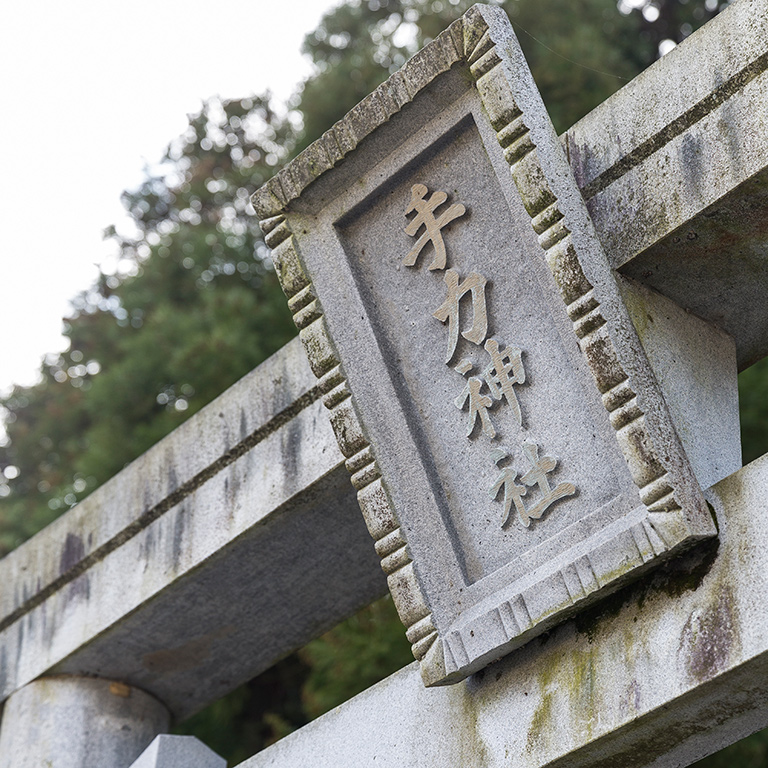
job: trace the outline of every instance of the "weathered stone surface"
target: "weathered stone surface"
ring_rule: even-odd
[[[708,23],[567,131],[563,138],[572,167],[612,266],[669,296],[681,306],[719,326],[736,339],[740,369],[768,354],[768,318],[762,310],[768,300],[768,222],[764,214],[768,199],[768,8],[767,0],[740,0]]]
[[[635,583],[592,611],[566,623],[455,687],[424,689],[416,665],[412,665],[241,764],[241,768],[297,768],[306,765],[309,754],[314,768],[399,768],[405,764],[429,768],[617,768],[675,768],[686,765],[768,725],[768,617],[764,597],[768,588],[768,457],[763,457],[717,484],[707,494],[717,513],[721,541],[701,544],[681,561],[663,567],[651,579]]]
[[[158,736],[133,764],[129,768],[226,768],[228,762],[222,758],[193,736],[179,736],[162,734]]]
[[[46,677],[30,683],[13,694],[5,704],[0,732],[0,768],[125,768],[140,754],[156,735],[169,727],[170,714],[162,704],[144,692],[121,682],[81,677]]]
[[[0,583],[14,585],[2,591],[3,609],[0,620],[0,693],[3,698],[46,671],[90,674],[127,681],[155,695],[182,718],[229,691],[386,591],[386,587],[339,454],[298,343],[294,341],[66,515],[0,562]]]
[[[367,139],[359,149],[350,146],[338,168],[319,167],[313,176],[302,157],[284,169],[290,206],[262,209],[270,184],[253,201],[268,216],[264,228],[287,276],[285,290],[338,440],[366,513],[369,484],[375,486],[379,506],[391,505],[396,523],[375,544],[427,685],[456,682],[553,625],[574,610],[715,529],[641,339],[637,335],[578,188],[508,21],[499,10],[477,5],[404,67],[400,75],[413,101],[407,113],[369,110],[386,85],[338,124]],[[724,334],[713,332],[679,339],[677,359],[657,355],[660,368],[681,367],[666,377],[671,388],[700,371],[713,336],[732,349]],[[735,364],[725,351],[712,370],[706,404],[735,406]],[[738,466],[738,449],[708,451],[698,431],[695,442],[704,479],[720,478]],[[678,395],[678,423],[696,420]],[[368,526],[377,537],[378,517]]]
[[[667,404],[674,424],[700,486],[706,489],[742,467],[735,342],[729,335],[682,308],[662,295],[628,279],[621,279],[619,283],[626,306]]]
[[[72,510],[49,525],[44,535],[36,537],[0,561],[0,583],[13,583],[13,588],[0,591],[0,616],[5,618],[27,604],[34,595],[57,585],[65,573],[69,579],[74,569],[83,570],[125,541],[226,467],[314,402],[319,396],[295,342],[234,385],[224,394],[102,486]],[[61,549],[51,552],[51,544]]]

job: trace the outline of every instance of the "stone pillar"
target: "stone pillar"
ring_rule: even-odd
[[[215,753],[195,737],[163,734],[156,737],[152,743],[129,768],[226,768],[227,761]]]
[[[164,705],[147,693],[124,684],[96,678],[69,676],[42,677],[13,693],[5,703],[0,731],[0,768],[126,768],[134,761],[158,734],[169,729],[170,714]]]

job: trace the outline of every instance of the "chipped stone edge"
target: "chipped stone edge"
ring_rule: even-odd
[[[464,61],[464,32],[466,14],[410,59],[404,66],[359,103],[343,118],[253,194],[251,200],[260,221],[280,215],[293,200],[297,199],[310,184],[338,164],[358,146],[362,140],[413,100],[415,96],[441,74],[447,71],[455,64]]]
[[[457,682],[565,617],[576,604],[625,583],[627,574],[638,575],[650,562],[714,531],[693,530],[676,496],[673,481],[657,451],[628,373],[623,367],[596,294],[585,274],[564,215],[546,178],[522,111],[516,104],[501,66],[502,61],[483,6],[477,5],[463,15],[262,188],[252,198],[268,246],[273,250],[273,259],[326,407],[348,470],[395,603],[426,686]],[[547,575],[525,592],[479,604],[471,623],[449,629],[444,638],[438,635],[408,546],[362,426],[317,297],[305,271],[286,218],[286,209],[314,180],[334,166],[438,76],[457,63],[468,66],[558,288],[585,359],[593,375],[622,452],[645,509],[642,519],[624,526],[567,565]],[[501,626],[504,642],[497,637],[481,652],[466,654],[465,641],[480,623]],[[532,613],[524,594],[552,590],[565,599]]]

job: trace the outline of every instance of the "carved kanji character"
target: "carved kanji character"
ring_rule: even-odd
[[[494,399],[500,400],[504,397],[515,413],[518,425],[522,426],[522,417],[519,403],[514,388],[514,384],[523,384],[525,380],[525,372],[522,360],[522,350],[510,345],[500,352],[498,342],[491,338],[486,341],[484,347],[491,359],[490,363],[485,369],[482,374]]]
[[[538,458],[538,445],[526,443],[523,447],[523,452],[532,468],[521,476],[522,486],[516,484],[517,472],[509,467],[501,468],[501,473],[489,491],[491,498],[495,500],[502,487],[504,491],[504,513],[502,521],[502,527],[508,522],[512,504],[514,504],[523,525],[529,527],[531,519],[540,519],[545,511],[558,500],[576,494],[576,487],[571,483],[560,483],[554,490],[550,487],[547,476],[557,465],[557,459],[547,456]],[[529,488],[537,486],[543,497],[530,508],[525,507],[523,499]],[[497,449],[490,454],[495,464],[509,456],[503,450]]]
[[[445,280],[447,288],[447,296],[442,305],[433,313],[434,317],[444,323],[448,322],[449,337],[446,363],[449,363],[456,349],[460,323],[460,300],[466,293],[471,292],[473,319],[470,330],[462,332],[463,337],[476,344],[481,344],[487,333],[488,322],[485,296],[486,278],[476,273],[470,273],[465,280],[459,283],[459,273],[452,269],[448,269],[445,274]]]
[[[419,229],[423,226],[424,230],[413,247],[406,256],[403,263],[407,266],[413,266],[421,252],[428,242],[432,242],[435,252],[433,260],[428,269],[431,270],[444,269],[446,265],[446,252],[441,230],[453,220],[463,215],[466,211],[465,206],[461,204],[454,204],[446,209],[435,218],[434,211],[447,200],[448,195],[441,191],[435,191],[428,200],[424,198],[428,191],[427,187],[422,184],[414,184],[411,189],[411,199],[405,212],[406,216],[415,210],[416,214],[409,222],[404,231],[411,236],[416,236]]]
[[[462,392],[454,401],[457,408],[463,410],[467,401],[469,401],[469,415],[468,428],[466,433],[468,438],[472,433],[479,417],[483,433],[492,439],[496,436],[496,432],[488,414],[488,410],[493,404],[493,400],[480,392],[484,383],[482,379],[474,376],[469,378]],[[465,358],[455,369],[460,373],[465,376],[472,368],[472,363]]]
[[[530,524],[522,499],[527,492],[527,487],[516,485],[517,473],[510,467],[499,467],[501,473],[491,488],[490,493],[491,498],[495,500],[500,490],[504,488],[504,510],[501,524],[503,528],[508,522],[513,502],[520,515],[521,520],[526,527]],[[503,459],[508,458],[508,454],[499,449],[495,449],[491,455],[496,464]]]

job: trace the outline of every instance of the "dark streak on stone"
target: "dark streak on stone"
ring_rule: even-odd
[[[2,645],[0,648],[0,690],[6,690],[6,686],[8,681],[8,663],[6,646]]]
[[[720,106],[768,68],[768,52],[753,61],[677,118],[666,125],[661,130],[639,145],[584,186],[581,191],[585,200],[589,200],[648,158],[661,148]]]
[[[183,550],[183,544],[186,527],[186,516],[185,504],[180,504],[175,511],[173,524],[172,545],[172,556],[174,571],[178,573],[179,566]]]
[[[71,600],[76,598],[80,598],[84,600],[88,600],[90,596],[90,579],[87,573],[69,583],[67,595],[67,599]]]
[[[586,635],[591,643],[596,640],[599,628],[603,623],[617,617],[626,605],[635,604],[641,611],[646,600],[661,591],[674,599],[689,591],[696,591],[714,564],[719,550],[719,539],[708,539],[658,565],[654,572],[628,584],[600,600],[594,605],[581,610],[574,618],[577,632]]]
[[[173,493],[177,489],[178,485],[178,478],[176,470],[172,460],[168,469],[168,481],[167,492]]]
[[[685,626],[679,649],[683,652],[690,679],[700,683],[714,677],[728,667],[731,655],[737,651],[740,644],[738,635],[736,631],[737,621],[734,614],[736,610],[730,586],[723,586],[715,603],[707,608],[701,616],[696,617],[690,616]]]
[[[84,558],[85,550],[81,537],[71,532],[68,532],[65,539],[64,546],[61,553],[59,565],[59,574],[65,574]]]
[[[25,600],[23,604],[0,621],[0,633],[50,597],[135,536],[166,512],[178,504],[225,468],[243,456],[256,445],[293,420],[297,415],[322,397],[319,387],[315,386],[302,395],[239,443],[151,508],[96,550],[72,565],[70,569],[43,589]]]

